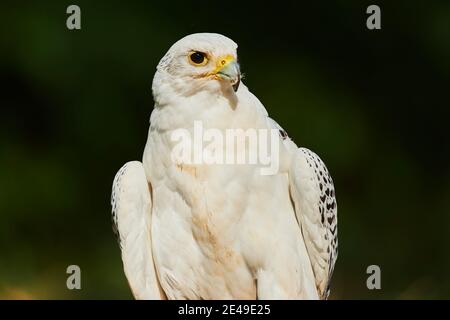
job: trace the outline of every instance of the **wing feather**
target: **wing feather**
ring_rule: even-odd
[[[121,251],[124,270],[135,299],[161,299],[165,298],[164,294],[159,284],[154,264],[152,252],[151,233],[151,210],[152,206],[150,186],[147,181],[142,163],[135,161],[127,163],[119,170],[114,179],[111,198],[112,212],[113,228],[118,238]]]
[[[305,148],[298,148],[281,126],[268,116],[268,121],[270,126],[279,130],[282,140],[290,155],[291,161],[289,171],[290,189],[291,197],[293,202],[297,220],[300,226],[315,277],[316,286],[320,297],[325,300],[329,294],[329,286],[338,252],[337,221],[337,205],[333,181],[323,161],[313,152]]]
[[[296,215],[301,227],[302,233],[312,265],[316,281],[316,285],[321,298],[326,299],[329,294],[329,286],[338,252],[337,223],[337,206],[333,181],[323,161],[313,152],[305,148],[299,148],[294,151],[292,164],[290,170],[290,189],[295,208]]]

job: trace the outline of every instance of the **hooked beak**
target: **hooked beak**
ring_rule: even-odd
[[[224,80],[229,81],[232,87],[235,92],[237,91],[239,86],[241,77],[239,65],[234,57],[230,56],[226,56],[218,60],[218,65],[215,73],[217,77]]]

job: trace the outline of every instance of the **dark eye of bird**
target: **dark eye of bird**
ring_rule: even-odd
[[[205,58],[205,54],[201,52],[195,51],[197,52],[193,52],[190,56],[191,61],[197,64],[199,64],[203,63]]]

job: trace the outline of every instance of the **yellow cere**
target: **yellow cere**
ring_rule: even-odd
[[[216,65],[215,69],[211,72],[211,74],[215,74],[217,73],[230,62],[235,61],[235,59],[233,55],[229,54],[218,58],[216,61]]]

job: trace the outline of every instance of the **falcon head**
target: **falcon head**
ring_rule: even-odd
[[[189,35],[176,42],[168,51],[158,64],[157,70],[153,84],[153,90],[156,95],[165,85],[170,85],[180,92],[189,92],[198,91],[202,89],[212,90],[222,88],[237,91],[240,83],[241,77],[239,65],[237,61],[237,44],[230,39],[222,35],[213,33],[199,33]]]

